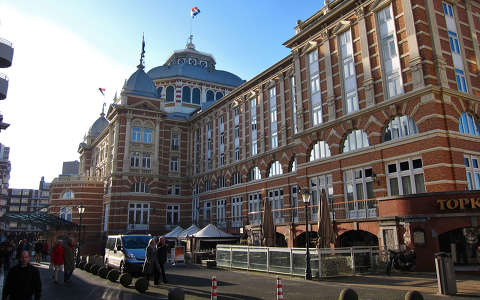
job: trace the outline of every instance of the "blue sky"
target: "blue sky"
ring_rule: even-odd
[[[11,147],[10,156],[12,167],[10,187],[36,188],[42,175],[49,181],[60,173],[62,162],[78,159],[77,148],[88,128],[98,116],[103,100],[96,89],[101,86],[107,88],[106,99],[108,105],[116,91],[120,91],[123,82],[135,71],[139,58],[142,32],[146,41],[146,70],[164,63],[173,50],[184,48],[190,31],[190,9],[197,5],[201,12],[193,21],[194,44],[198,50],[214,54],[218,69],[230,71],[248,80],[289,54],[289,50],[281,44],[294,35],[294,27],[298,19],[306,19],[323,6],[323,0],[282,1],[228,1],[224,0],[198,1],[127,1],[58,1],[48,0],[34,1],[18,0],[12,1],[0,0],[0,36],[14,42],[15,50],[13,67],[1,71],[10,77],[9,93],[6,100],[0,103],[0,109],[4,115],[4,122],[13,124],[5,131],[0,133],[0,142]]]

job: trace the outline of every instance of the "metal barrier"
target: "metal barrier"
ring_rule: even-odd
[[[217,245],[216,252],[216,258],[217,266],[222,267],[290,275],[299,276],[305,276],[305,263],[306,248],[286,248],[245,246],[229,245]],[[354,247],[350,248],[325,248],[319,249],[315,248],[310,250],[312,275],[319,278],[350,275],[363,272],[371,272],[384,271],[386,267],[385,256],[377,247]]]

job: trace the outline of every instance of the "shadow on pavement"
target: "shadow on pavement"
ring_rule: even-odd
[[[200,277],[184,275],[176,274],[167,274],[169,283],[172,284],[183,286],[195,286],[202,287],[211,286],[211,279],[209,278]],[[218,280],[217,282],[217,286],[226,286],[235,285],[233,283]]]

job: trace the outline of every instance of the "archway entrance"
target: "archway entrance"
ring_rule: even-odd
[[[339,248],[340,247],[347,247],[362,246],[366,246],[375,247],[379,245],[377,236],[369,232],[361,230],[351,230],[344,233],[337,238]]]
[[[453,261],[457,265],[476,265],[480,264],[480,251],[478,250],[480,237],[480,228],[467,227],[465,228],[460,228],[446,232],[440,235],[439,236],[439,243],[440,251],[451,253]]]
[[[294,246],[300,248],[305,248],[306,244],[306,232],[304,232],[297,236],[297,237],[294,242]],[[318,236],[317,232],[311,231],[309,233],[309,247],[314,248],[316,247],[316,242],[318,238]]]

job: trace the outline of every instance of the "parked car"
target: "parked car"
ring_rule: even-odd
[[[145,251],[149,241],[153,237],[150,235],[113,235],[108,237],[105,249],[105,257],[104,259],[105,265],[109,268],[119,269],[121,273],[137,273],[141,272],[145,258]]]

